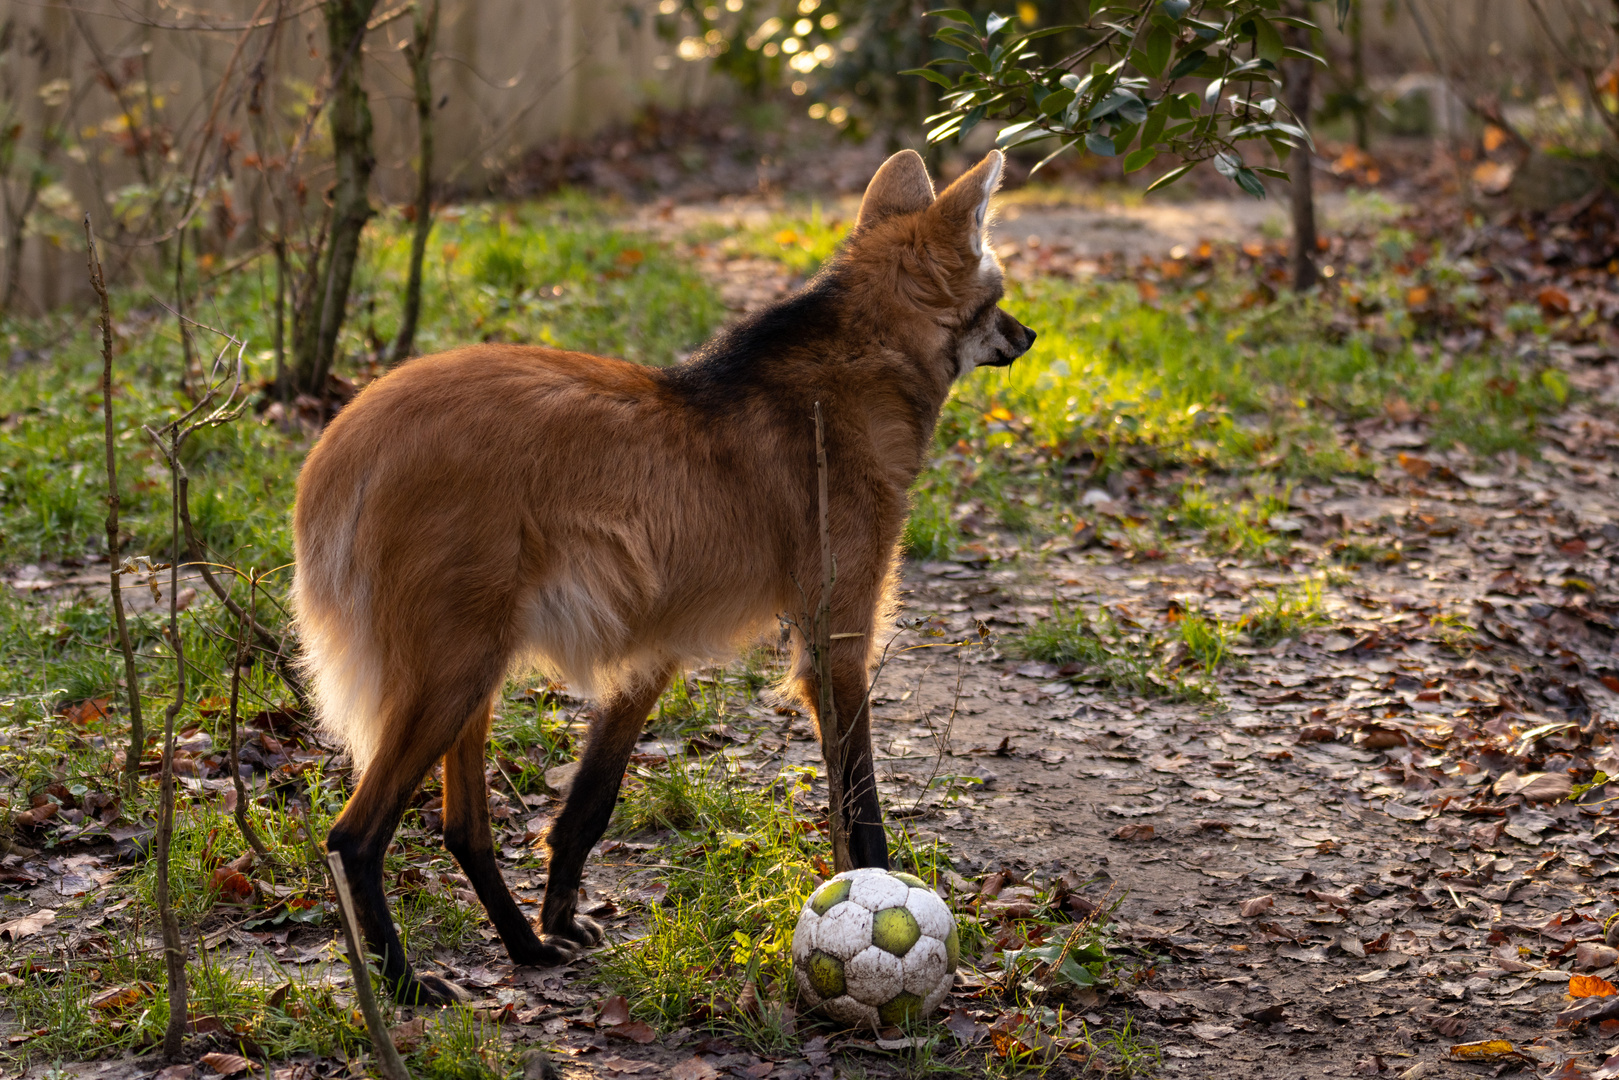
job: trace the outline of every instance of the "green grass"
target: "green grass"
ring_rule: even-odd
[[[780,262],[796,274],[806,276],[813,274],[833,253],[847,231],[847,223],[824,214],[820,202],[811,205],[808,215],[777,215],[763,225],[751,227],[729,241],[734,249]]]
[[[1067,607],[1056,603],[1051,614],[1025,630],[1014,640],[1012,648],[1024,658],[1076,668],[1075,681],[1094,682],[1116,692],[1169,700],[1206,701],[1217,695],[1211,682],[1166,663],[1171,643],[1169,636],[1122,623],[1104,606],[1092,613],[1079,606]],[[1220,638],[1205,622],[1202,636],[1193,633],[1205,657]],[[1214,670],[1199,658],[1206,675]],[[1215,657],[1216,666],[1223,653],[1223,646]]]
[[[666,1031],[680,1026],[719,1025],[738,1034],[762,1052],[786,1045],[781,1006],[795,997],[789,948],[799,909],[828,871],[824,836],[805,815],[809,784],[803,774],[784,774],[769,788],[752,787],[717,757],[706,762],[671,762],[666,775],[647,774],[627,792],[614,818],[623,832],[655,835],[662,843],[653,854],[668,892],[661,902],[645,905],[641,935],[611,948],[600,965],[603,981],[628,997],[633,1014]],[[917,847],[904,833],[891,836],[894,866],[936,881],[943,857],[935,846]],[[739,1015],[734,1006],[746,981],[755,984],[762,1008],[756,1016]],[[960,920],[963,956],[973,955],[983,940],[970,918]]]
[[[1178,621],[1177,627],[1181,643],[1185,646],[1188,657],[1207,674],[1211,676],[1230,659],[1229,648],[1236,629],[1216,617],[1193,610],[1184,613]]]
[[[81,1060],[146,1049],[161,1042],[169,1009],[160,955],[109,950],[103,942],[99,954],[94,951],[67,964],[51,963],[28,966],[19,984],[8,987],[6,1001],[15,1031],[41,1031],[9,1053],[23,1065],[66,1060]],[[300,1053],[353,1055],[370,1043],[352,1005],[339,1000],[328,986],[310,980],[311,968],[281,967],[272,957],[260,954],[255,960],[264,970],[249,976],[208,961],[206,954],[187,966],[190,1012],[195,1019],[211,1017],[218,1021],[213,1039],[236,1054],[248,1050],[256,1060],[285,1058]],[[94,1000],[121,988],[126,992],[95,1005]]]
[[[1278,586],[1268,597],[1261,594],[1252,610],[1243,617],[1241,626],[1258,646],[1270,646],[1285,638],[1295,636],[1303,630],[1328,625],[1330,621],[1324,606],[1323,583],[1319,578],[1311,578],[1292,585]]]

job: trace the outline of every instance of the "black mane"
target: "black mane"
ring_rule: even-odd
[[[703,408],[722,411],[738,405],[771,382],[773,370],[779,362],[790,357],[801,363],[822,351],[821,346],[838,335],[843,288],[832,261],[798,291],[721,329],[682,363],[662,370],[667,387]]]

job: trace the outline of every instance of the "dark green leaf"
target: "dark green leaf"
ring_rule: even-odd
[[[1053,91],[1046,95],[1039,103],[1039,111],[1045,115],[1055,115],[1069,105],[1075,98],[1075,92],[1066,88]]]
[[[1266,191],[1262,183],[1252,169],[1244,167],[1237,170],[1234,179],[1243,190],[1257,199],[1265,199]]]
[[[1243,166],[1242,158],[1230,153],[1219,153],[1214,157],[1213,162],[1218,173],[1228,179],[1232,179]]]
[[[1261,16],[1255,15],[1253,19],[1256,50],[1260,58],[1274,63],[1282,58],[1285,46],[1279,33],[1271,23]]]
[[[1021,141],[1018,137],[1031,129],[1036,128],[1038,122],[1034,120],[1027,120],[1006,126],[1001,130],[996,139],[996,145],[1002,147]]]
[[[1157,144],[1169,117],[1169,110],[1165,107],[1165,103],[1161,102],[1152,111],[1141,132],[1141,146],[1144,150]]]
[[[1114,89],[1094,105],[1085,117],[1088,122],[1093,122],[1111,115],[1117,113],[1128,122],[1139,123],[1146,118],[1146,107],[1137,95],[1128,89]]]
[[[941,18],[963,23],[977,30],[977,25],[972,15],[962,9],[938,9],[924,13],[928,16]]]
[[[902,70],[897,74],[919,76],[945,88],[950,88],[954,86],[954,81],[942,73],[928,68]]]
[[[1148,146],[1145,146],[1132,152],[1126,156],[1123,165],[1123,171],[1127,174],[1137,171],[1153,161],[1158,155],[1158,151]]]
[[[1194,72],[1208,59],[1208,55],[1204,50],[1198,49],[1183,56],[1176,62],[1167,75],[1167,79],[1172,82]]]
[[[1182,18],[1191,7],[1191,0],[1161,0],[1160,9],[1176,21]]]
[[[1325,67],[1329,66],[1328,61],[1319,54],[1303,49],[1289,46],[1283,50],[1283,58],[1306,59]]]
[[[1147,73],[1157,77],[1163,72],[1169,61],[1173,44],[1173,39],[1170,33],[1161,27],[1155,27],[1149,34],[1146,41],[1146,57],[1151,66]]]
[[[1095,985],[1097,981],[1096,975],[1087,968],[1070,958],[1065,960],[1059,965],[1057,970],[1066,978],[1076,986],[1085,987]]]
[[[1053,160],[1062,153],[1076,145],[1078,139],[1070,139],[1065,141],[1033,167],[1030,171],[1031,176],[1046,164]]]
[[[1168,186],[1196,167],[1197,162],[1188,162],[1177,167],[1164,174],[1144,190],[1149,193],[1159,188]]]
[[[1093,130],[1085,135],[1085,146],[1090,152],[1099,156],[1108,157],[1116,156],[1113,140],[1101,132]]]
[[[1269,176],[1283,180],[1290,180],[1288,173],[1282,169],[1266,166],[1252,166],[1254,172]]]

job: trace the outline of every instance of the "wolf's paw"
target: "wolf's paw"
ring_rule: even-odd
[[[540,934],[530,943],[508,950],[512,962],[518,966],[549,967],[561,965],[575,958],[583,950],[580,943],[557,935]]]
[[[554,935],[546,935],[561,937],[575,942],[581,946],[587,947],[599,944],[604,938],[605,931],[601,923],[585,916],[575,915],[570,924],[563,927]]]
[[[463,988],[439,976],[422,973],[407,976],[396,991],[396,999],[400,1004],[439,1007],[472,1001],[471,994]]]

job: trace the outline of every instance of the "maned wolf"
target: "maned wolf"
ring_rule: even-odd
[[[1003,274],[985,239],[987,205],[1000,180],[1004,158],[995,151],[936,197],[920,156],[907,150],[890,158],[873,177],[850,235],[835,258],[801,291],[721,332],[686,363],[665,369],[538,347],[484,344],[411,361],[365,389],[328,427],[301,472],[296,507],[296,618],[322,726],[349,748],[360,783],[327,839],[352,877],[360,924],[400,1002],[445,1003],[460,989],[409,967],[385,902],[382,858],[422,778],[443,759],[444,843],[459,861],[516,964],[552,965],[601,940],[601,926],[575,913],[583,861],[608,824],[628,759],[651,708],[676,671],[725,654],[777,625],[778,614],[814,611],[822,583],[813,405],[823,408],[836,584],[831,604],[833,702],[852,738],[842,779],[855,804],[849,851],[856,866],[887,865],[865,707],[869,667],[889,597],[908,498],[953,381],[982,365],[1007,365],[1030,348],[1036,334],[999,309]],[[493,706],[508,671],[532,663],[597,699],[577,777],[550,834],[547,884],[538,935],[505,886],[494,856],[483,765]],[[820,689],[805,650],[796,645],[789,684],[812,708]]]

